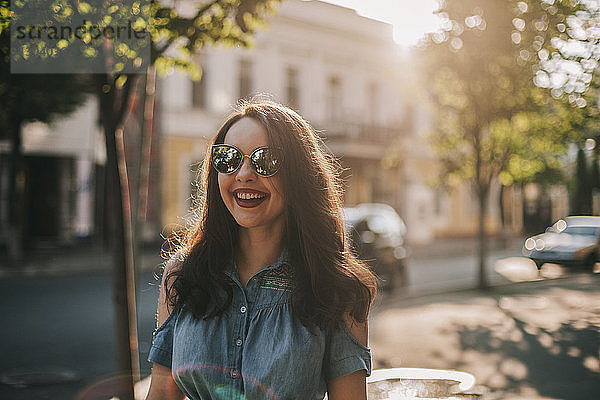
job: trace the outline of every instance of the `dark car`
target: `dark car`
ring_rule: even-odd
[[[533,260],[539,269],[545,263],[552,263],[566,266],[592,268],[599,259],[600,251],[600,216],[569,216],[558,221],[543,233],[526,239],[523,248],[523,254]]]
[[[405,261],[407,253],[404,244],[404,237],[406,233],[406,225],[402,219],[390,205],[378,203],[365,203],[352,207],[344,208],[346,225],[354,249],[360,258],[368,263],[373,270],[380,278],[383,287],[392,289],[406,284],[406,265]]]

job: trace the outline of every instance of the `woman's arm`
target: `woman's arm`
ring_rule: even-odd
[[[360,370],[338,378],[328,382],[328,400],[363,400],[367,399],[366,388],[366,370]],[[358,323],[349,316],[345,318],[348,329],[353,336],[362,344],[368,348],[368,322]]]
[[[146,400],[181,400],[185,397],[174,381],[170,369],[159,364],[154,363],[152,368],[150,388]],[[169,315],[170,311],[166,297],[166,292],[165,288],[167,283],[166,278],[169,272],[178,267],[178,263],[171,260],[166,263],[163,273],[162,280],[159,292],[157,311],[157,327],[160,327],[165,321]]]
[[[328,383],[328,400],[363,400],[367,399],[366,390],[366,373],[364,370],[360,370],[333,380]]]
[[[146,400],[183,400],[185,397],[173,380],[170,369],[161,365],[154,363],[153,366],[151,376],[151,381],[149,391]]]

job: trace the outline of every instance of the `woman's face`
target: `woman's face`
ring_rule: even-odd
[[[269,229],[282,225],[285,206],[278,172],[269,178],[258,175],[252,166],[248,157],[244,157],[243,163],[239,169],[233,173],[229,174],[218,173],[218,183],[221,196],[230,213],[239,225],[244,228],[250,228],[263,227]],[[269,146],[265,128],[253,118],[244,117],[232,125],[224,139],[224,143],[235,146],[246,155],[250,155],[256,148]]]

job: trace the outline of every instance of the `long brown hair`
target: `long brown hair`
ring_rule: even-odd
[[[279,173],[282,187],[287,217],[284,230],[284,245],[288,251],[290,263],[294,270],[295,284],[292,296],[292,308],[295,316],[306,326],[315,325],[321,327],[333,326],[340,327],[347,313],[358,322],[365,322],[376,292],[375,277],[365,264],[359,261],[351,252],[342,217],[342,197],[337,164],[332,156],[325,152],[323,143],[308,122],[293,110],[271,101],[260,100],[243,103],[226,119],[213,140],[213,144],[223,143],[226,134],[233,124],[245,117],[253,118],[265,128],[270,146],[283,150]],[[180,267],[169,272],[166,281],[167,298],[171,306],[178,309],[184,306],[197,318],[210,318],[223,312],[231,302],[232,294],[231,282],[223,272],[224,263],[232,257],[238,238],[238,226],[220,196],[216,171],[211,167],[209,146],[200,177],[200,190],[204,197],[201,202],[198,220],[188,229],[179,245],[184,260]],[[227,296],[218,295],[224,290]]]

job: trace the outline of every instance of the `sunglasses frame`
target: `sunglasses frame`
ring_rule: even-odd
[[[222,173],[228,175],[234,173],[240,169],[244,162],[244,158],[248,157],[250,161],[250,164],[254,172],[258,175],[262,177],[270,177],[274,175],[279,171],[279,167],[277,167],[276,171],[271,174],[267,175],[258,172],[256,166],[255,166],[251,157],[253,156],[255,152],[266,149],[272,152],[278,151],[268,146],[263,146],[255,148],[249,155],[243,153],[240,149],[233,145],[222,143],[211,145],[211,165],[218,173]],[[221,147],[222,146],[232,148],[239,152],[242,156],[242,160],[238,166],[234,170],[230,172],[223,172],[219,171],[215,165],[214,160],[213,152],[215,148]],[[278,157],[275,158],[279,161],[281,159]]]

